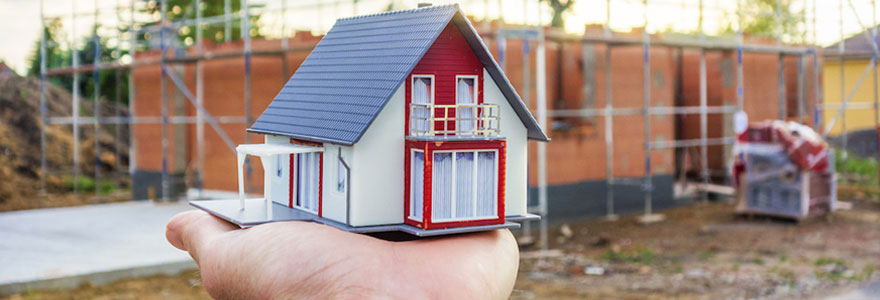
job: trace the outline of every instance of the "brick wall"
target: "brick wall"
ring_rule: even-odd
[[[548,105],[550,109],[604,108],[606,96],[604,67],[606,46],[602,44],[588,45],[586,49],[579,43],[559,43],[548,41],[546,51]],[[549,121],[548,171],[550,185],[605,179],[605,133],[603,117],[586,118],[554,118]],[[651,102],[653,106],[699,105],[699,50],[653,47],[650,52],[651,70]],[[205,107],[213,117],[243,115],[244,75],[243,57],[204,61]],[[777,80],[777,54],[746,53],[744,57],[745,109],[752,121],[776,118],[778,113]],[[641,46],[615,46],[611,54],[613,103],[615,107],[641,108],[643,103],[643,70]],[[283,74],[281,56],[252,56],[252,118],[258,117],[309,52],[305,50],[287,54],[287,74]],[[619,177],[642,177],[645,171],[643,118],[639,115],[614,117],[614,176]],[[236,190],[235,157],[210,126],[206,124],[205,167],[204,186],[209,189]],[[707,55],[708,105],[736,105],[735,52],[709,51]],[[136,115],[141,116],[160,116],[159,66],[142,66],[133,71],[136,90]],[[137,169],[161,171],[160,125],[137,125],[134,132],[137,143]],[[652,141],[699,138],[699,115],[680,117],[680,128],[676,131],[676,116],[653,116],[652,121]],[[193,123],[175,131],[168,127],[171,134],[185,134],[185,145],[176,145],[173,138],[170,153],[185,153],[185,158],[170,157],[169,169],[186,173],[191,183],[196,164],[196,127]],[[523,42],[518,40],[507,40],[503,63],[508,78],[519,92],[523,94]],[[676,151],[671,149],[652,150],[651,166],[654,174],[672,174],[676,172]],[[797,108],[796,88],[797,58],[790,57],[785,60],[787,106]],[[709,138],[730,134],[728,118],[720,115],[709,115]],[[529,46],[529,66],[532,71],[529,80],[529,108],[535,109],[535,42]],[[710,168],[724,170],[726,149],[719,146],[709,148]],[[289,40],[290,47],[308,49],[320,39],[307,33],[299,33]],[[245,143],[245,128],[244,124],[223,124],[222,127],[235,143]],[[178,67],[191,91],[195,91],[195,64]],[[531,143],[529,185],[537,183],[537,147]],[[262,174],[260,163],[253,161],[253,192],[261,192]],[[254,40],[254,51],[278,48],[279,40]],[[241,43],[205,46],[207,51],[240,51]],[[699,154],[691,150],[692,158],[684,168],[698,171]],[[497,40],[486,37],[485,41],[495,57],[499,57]],[[182,96],[176,95],[169,79],[169,101],[186,101]],[[807,72],[807,99],[812,99],[812,74]],[[195,115],[194,107],[186,102],[184,114]],[[262,143],[262,136],[251,134],[251,143]],[[140,53],[137,58],[155,57],[157,53]],[[811,59],[806,59],[805,71],[812,71]],[[686,160],[679,158],[680,165]]]

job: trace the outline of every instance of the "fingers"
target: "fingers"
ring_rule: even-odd
[[[238,229],[235,225],[212,216],[204,211],[198,210],[191,210],[179,214],[172,218],[167,225],[166,230],[166,238],[173,246],[179,249],[190,252],[191,256],[198,262],[199,258],[198,254],[200,249],[204,248],[205,243],[223,233]]]

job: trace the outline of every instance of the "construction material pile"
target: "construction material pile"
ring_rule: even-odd
[[[752,124],[738,136],[734,147],[735,161],[733,168],[733,175],[737,188],[737,212],[742,213],[767,215],[792,218],[799,220],[809,216],[823,214],[834,210],[836,206],[836,184],[832,151],[827,144],[817,133],[807,126],[793,122],[775,121],[766,121]]]
[[[18,76],[10,72],[2,72],[0,76],[0,211],[63,205],[48,203],[37,204],[35,197],[40,188],[41,165],[40,110],[40,82],[38,78]],[[72,152],[73,138],[71,125],[52,125],[46,127],[46,157],[48,172],[46,179],[48,193],[55,194],[71,192],[73,163]],[[98,166],[106,179],[116,178],[110,172],[118,171],[118,165],[127,163],[128,157],[128,128],[120,126],[106,125],[101,128],[99,140],[101,154],[97,160]],[[82,124],[79,142],[81,179],[85,180],[94,173],[96,167],[94,127],[89,124]],[[49,84],[46,89],[46,110],[50,117],[71,117],[71,94],[65,89]],[[128,116],[127,108],[123,105],[101,100],[100,113],[104,116],[112,116],[118,113],[123,116]],[[92,116],[92,103],[85,98],[81,106],[81,116]],[[121,154],[117,160],[116,153]]]

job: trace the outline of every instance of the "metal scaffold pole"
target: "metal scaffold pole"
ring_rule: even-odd
[[[708,136],[708,121],[707,117],[708,95],[706,57],[706,49],[701,47],[699,62],[699,97],[700,113],[699,117],[700,123],[700,162],[701,170],[700,174],[703,187],[700,192],[702,202],[708,201],[708,191],[707,187],[709,183],[708,152],[707,140]],[[699,16],[698,31],[701,44],[705,44],[705,35],[703,27],[704,14],[703,5],[703,1],[699,1]]]
[[[114,183],[115,188],[118,190],[123,176],[121,169],[122,162],[120,150],[121,130],[122,124],[118,123],[114,125],[114,157],[115,161],[113,178],[115,178]],[[115,11],[117,18],[116,28],[117,32],[116,38],[117,42],[116,48],[114,49],[115,63],[120,64],[122,55],[121,50],[122,47],[121,42],[123,39],[121,24],[122,24],[121,12],[121,8],[119,0],[116,0],[116,4]],[[114,107],[114,115],[117,119],[121,117],[120,107],[122,101],[120,85],[121,85],[121,74],[122,70],[116,69],[114,72],[114,80],[115,84],[114,88],[116,105]]]
[[[134,28],[135,22],[135,0],[130,0],[129,17],[129,25],[128,29],[129,35],[129,52],[130,64],[134,66],[136,62],[135,52],[136,52],[137,41],[136,32]],[[135,174],[137,157],[137,143],[134,132],[135,122],[129,122],[129,155],[128,170],[131,177],[133,180]],[[135,83],[134,79],[135,69],[132,67],[129,71],[128,86],[128,113],[131,118],[136,117],[135,108]]]
[[[536,54],[536,78],[537,116],[539,124],[542,128],[547,129],[547,116],[546,61],[545,36],[540,15],[542,11],[539,1],[538,42]],[[546,143],[537,143],[538,161],[538,199],[541,217],[540,226],[540,245],[545,251],[548,247],[547,219],[548,205],[547,176],[547,150]]]
[[[813,0],[813,39],[812,38],[814,46],[813,49],[813,89],[814,97],[813,116],[814,128],[818,132],[823,128],[822,117],[820,113],[820,104],[823,96],[820,92],[819,79],[819,73],[820,69],[819,62],[819,53],[820,49],[817,43],[817,32],[816,0]]]
[[[167,71],[166,64],[166,51],[165,36],[166,26],[167,4],[165,0],[160,0],[160,25],[159,30],[160,34],[160,63],[161,69],[160,74],[161,104],[161,114],[162,118],[161,129],[161,144],[162,162],[161,179],[162,201],[170,201],[170,185],[168,173],[168,156],[169,152],[168,129],[167,130],[169,116],[168,111],[168,107],[166,75]]]
[[[642,36],[643,58],[643,114],[642,112],[644,127],[644,181],[642,187],[644,195],[644,214],[639,221],[645,223],[649,223],[657,221],[653,213],[652,201],[653,191],[652,173],[651,150],[651,96],[650,73],[650,36],[647,31],[648,25],[648,0],[643,0],[644,9],[643,14],[644,22]]]
[[[778,119],[785,120],[787,116],[787,109],[785,85],[785,70],[784,59],[785,57],[783,53],[779,53],[778,56],[778,67],[777,67],[778,83],[777,89],[778,95],[779,110]],[[783,34],[782,11],[781,0],[776,0],[776,7],[774,15],[776,23],[776,45],[781,47],[782,43]]]
[[[612,48],[610,43],[605,43],[605,61],[604,65],[605,85],[605,112],[604,121],[605,129],[604,133],[606,165],[606,218],[610,220],[616,220],[617,216],[614,210],[614,191],[615,187],[614,166],[613,126],[613,113],[612,56]],[[606,14],[604,30],[604,35],[608,40],[613,36],[610,28],[611,12],[610,0],[606,0]]]
[[[241,0],[240,4],[241,22],[240,31],[244,46],[244,90],[245,120],[245,128],[250,127],[252,123],[251,102],[251,45],[249,25],[249,20],[250,18],[248,0]],[[246,190],[253,190],[251,186],[252,168],[249,160],[246,160],[247,170],[245,178],[246,186],[249,188]],[[245,144],[250,144],[250,134],[245,132]]]
[[[99,67],[100,63],[100,42],[98,34],[98,1],[94,0],[94,4],[95,8],[93,34],[93,62],[95,68],[92,74],[93,82],[93,102],[94,150],[94,173],[95,195],[100,197],[100,122],[99,124],[100,112],[99,100],[100,94],[100,71]]]
[[[198,170],[197,174],[198,190],[198,199],[204,199],[204,179],[205,175],[204,154],[205,147],[204,117],[201,110],[196,110],[196,117],[197,121],[196,125],[197,143],[197,166]],[[201,4],[201,0],[196,0],[194,3],[196,11],[196,27],[195,25],[196,46],[198,55],[203,55],[203,37],[202,18],[203,14]],[[197,60],[196,65],[196,101],[200,107],[204,107],[204,66],[202,60]]]
[[[880,139],[880,92],[878,92],[878,71],[880,71],[877,66],[878,60],[876,51],[874,54],[874,62],[875,64],[873,72],[873,90],[874,126],[877,131],[878,139]],[[872,10],[872,23],[871,32],[872,40],[875,45],[878,44],[878,36],[876,8],[876,1],[872,0],[871,2]],[[878,157],[876,158],[880,159],[880,143],[878,143]],[[880,176],[878,176],[878,184],[880,184]]]
[[[840,79],[840,103],[842,105],[846,97],[845,74],[845,62],[844,57],[845,47],[844,38],[845,40],[844,29],[844,23],[843,14],[844,16],[843,0],[839,0],[839,37],[840,42],[838,43]],[[841,126],[842,128],[841,133],[843,153],[841,155],[842,160],[846,160],[848,155],[846,150],[847,148],[846,119],[846,111],[844,106],[840,107],[841,121]]]
[[[737,0],[737,25],[738,23],[737,32],[737,44],[736,53],[737,65],[736,69],[737,83],[736,91],[737,103],[737,109],[740,111],[744,111],[744,85],[743,62],[743,48],[742,48],[744,36],[743,36],[741,7],[740,6],[740,0]]]
[[[78,70],[79,64],[79,54],[76,41],[76,17],[75,13],[76,9],[76,0],[72,0],[71,19],[71,42],[72,64],[74,69],[73,74],[72,110],[73,122],[72,126],[73,136],[73,141],[72,145],[73,151],[73,182],[74,192],[79,193],[79,175],[80,171],[79,162],[79,142],[80,138],[79,127],[79,74]]]
[[[224,13],[223,17],[224,21],[224,31],[223,35],[224,39],[224,42],[229,42],[232,34],[231,32],[232,26],[231,9],[231,5],[230,0],[224,0]]]
[[[47,194],[46,179],[48,175],[46,154],[47,150],[46,131],[47,122],[46,99],[46,93],[47,45],[46,30],[44,12],[44,4],[45,0],[40,0],[40,24],[41,28],[40,51],[40,117],[40,144],[41,154],[40,163],[41,167],[40,178],[40,191],[43,195]]]

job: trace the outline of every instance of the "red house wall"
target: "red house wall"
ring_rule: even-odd
[[[477,104],[483,103],[483,66],[458,29],[454,24],[449,23],[444,29],[407,78],[405,83],[406,115],[405,134],[408,134],[409,124],[409,105],[411,101],[412,89],[411,84],[413,75],[434,75],[434,104],[448,105],[455,104],[456,98],[456,85],[455,78],[459,75],[472,75],[477,76]],[[435,127],[439,129],[443,129],[441,122],[436,122]],[[442,116],[442,110],[435,110],[435,115]],[[454,116],[454,111],[450,109],[449,114]]]

